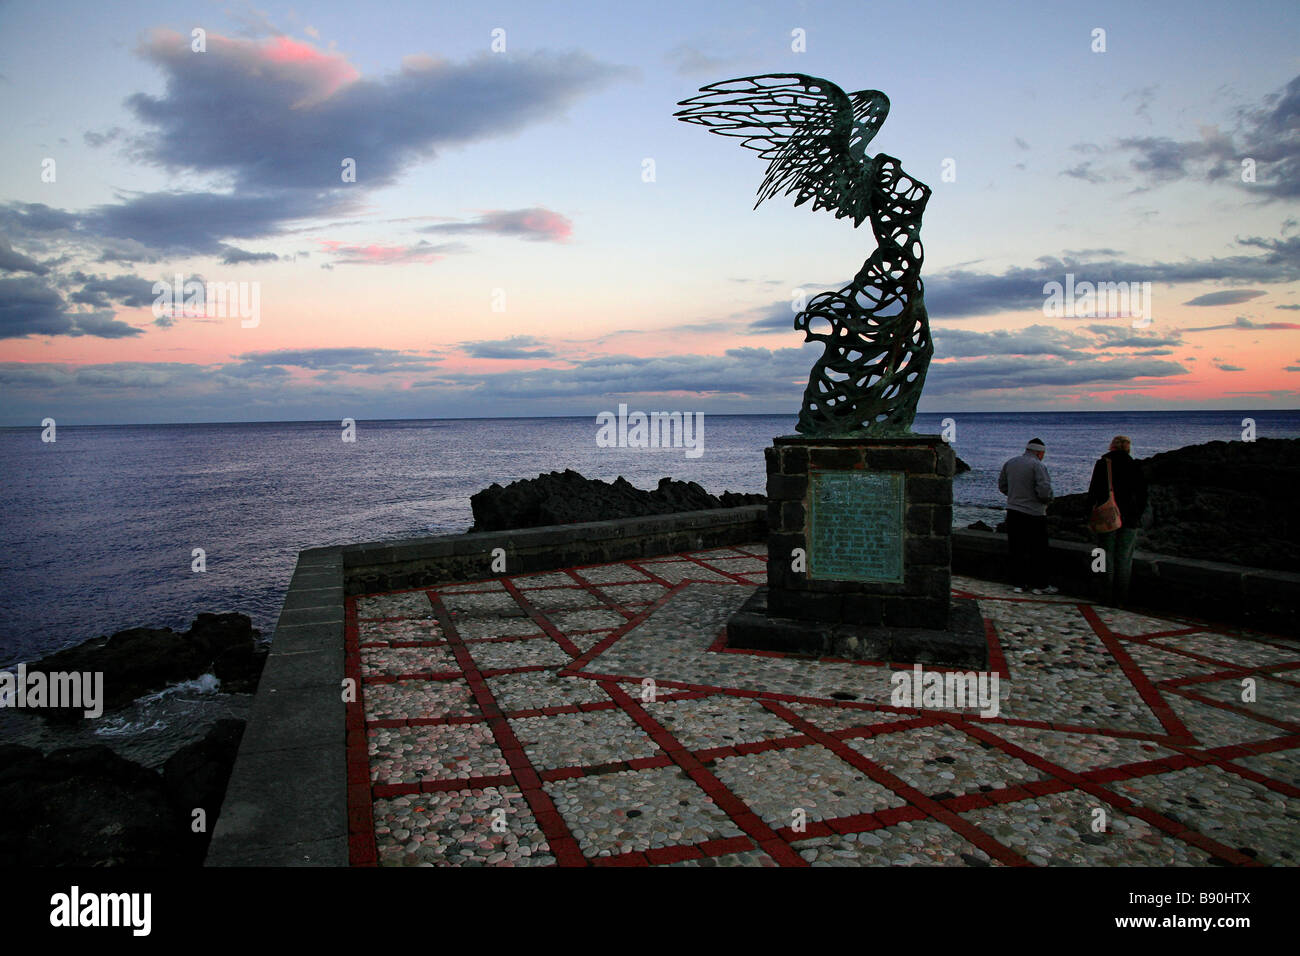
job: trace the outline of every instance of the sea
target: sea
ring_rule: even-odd
[[[54,442],[43,441],[41,426],[0,428],[0,669],[103,635],[136,626],[186,628],[198,612],[243,612],[269,641],[299,551],[306,548],[464,532],[473,522],[469,496],[488,486],[567,469],[607,481],[622,476],[637,487],[652,489],[662,477],[694,481],[712,493],[765,491],[764,450],[775,436],[794,434],[795,418],[788,415],[705,415],[699,456],[680,448],[601,448],[593,417],[357,421],[352,442],[339,421],[98,426],[58,425]],[[972,470],[954,479],[954,525],[1000,521],[1004,500],[995,487],[1000,465],[1033,438],[1042,438],[1056,495],[1085,490],[1093,463],[1116,433],[1131,436],[1135,458],[1214,440],[1241,440],[1249,419],[1257,437],[1300,437],[1300,410],[1229,411],[918,414],[915,431],[946,435]],[[217,716],[243,716],[247,697],[223,694],[211,677],[164,691],[129,713],[103,717],[71,739],[0,707],[0,737],[38,744],[102,741],[152,765]],[[196,549],[202,549],[205,571],[194,571]]]

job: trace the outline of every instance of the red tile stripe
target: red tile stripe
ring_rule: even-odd
[[[793,866],[807,866],[806,862],[739,798],[733,793],[666,729],[614,681],[602,681],[601,685],[619,705],[667,754],[697,784],[702,788],[725,814],[779,864]]]
[[[430,593],[430,598],[479,708],[487,719],[497,745],[509,765],[514,781],[522,792],[559,865],[564,866],[584,866],[586,862],[577,842],[550,797],[542,787],[540,778],[525,755],[523,748],[500,709],[485,679],[478,669],[467,646],[462,641],[444,605],[435,593]],[[519,600],[517,589],[514,597]]]
[[[1162,696],[1157,688],[1131,658],[1120,642],[1104,623],[1091,605],[1079,604],[1078,609],[1152,712],[1171,737],[1194,741],[1193,737]]]
[[[1028,861],[940,803],[925,795],[830,733],[821,730],[790,709],[774,702],[764,701],[764,706],[837,756],[904,800],[912,809],[907,810],[908,814],[920,812],[916,817],[902,816],[887,809],[874,812],[873,816],[888,826],[906,819],[918,819],[924,816],[929,816],[944,824],[994,859],[1007,865],[1028,866]],[[933,719],[929,723],[938,724],[939,720]]]

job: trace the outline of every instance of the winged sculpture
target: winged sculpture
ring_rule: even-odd
[[[810,372],[796,431],[809,436],[895,436],[909,434],[933,349],[920,274],[924,254],[920,239],[921,218],[932,190],[903,171],[898,159],[881,153],[871,156],[865,151],[888,115],[889,99],[880,91],[864,90],[848,94],[828,80],[801,74],[773,74],[735,79],[702,87],[699,95],[680,102],[676,117],[722,135],[740,138],[742,146],[756,151],[768,164],[755,207],[780,193],[794,196],[796,206],[812,201],[812,210],[827,209],[837,217],[851,219],[855,228],[868,218],[878,246],[847,287],[818,294],[794,318],[794,328],[805,333],[805,342],[822,341],[825,350]]]

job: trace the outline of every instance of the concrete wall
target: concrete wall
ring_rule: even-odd
[[[1134,555],[1130,598],[1136,608],[1256,628],[1281,634],[1296,634],[1300,615],[1300,575],[1137,551]],[[989,580],[1011,582],[1009,552],[1005,534],[967,530],[953,530],[953,573]],[[1091,572],[1093,544],[1051,540],[1049,547],[1049,577],[1063,592],[1093,598],[1099,577]]]
[[[492,568],[494,549],[504,549],[507,574],[525,574],[627,559],[764,541],[766,537],[766,506],[749,506],[497,532],[443,536],[348,546],[342,549],[346,594],[351,595],[499,576]]]

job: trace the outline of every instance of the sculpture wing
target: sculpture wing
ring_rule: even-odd
[[[775,74],[734,79],[703,87],[700,94],[677,104],[686,107],[674,115],[682,121],[701,125],[720,135],[742,138],[741,146],[757,151],[768,163],[768,171],[759,189],[757,205],[779,193],[794,194],[796,207],[812,199],[814,209],[826,208],[860,223],[866,215],[864,203],[853,201],[863,178],[862,160],[866,146],[885,119],[890,103],[880,91],[860,91],[850,96],[829,80],[798,74]]]

